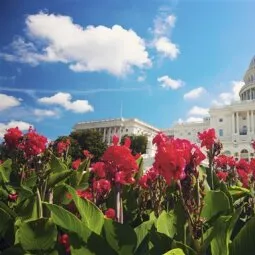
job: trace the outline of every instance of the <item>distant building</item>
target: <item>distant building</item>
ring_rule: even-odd
[[[190,123],[176,124],[171,128],[164,130],[168,135],[176,137],[189,139],[194,142],[197,142],[197,132],[200,132],[208,128],[214,128],[216,131],[219,138],[223,144],[224,154],[231,155],[238,159],[243,158],[248,160],[254,157],[254,152],[250,142],[255,139],[255,62],[255,56],[251,62],[244,76],[244,85],[241,89],[239,94],[240,98],[240,101],[233,102],[232,104],[224,106],[215,106],[210,109],[209,112],[210,117],[205,119],[200,123]]]
[[[96,130],[102,133],[103,137],[103,141],[107,143],[108,145],[111,144],[113,135],[118,135],[120,138],[126,135],[144,135],[148,137],[148,142],[146,151],[147,157],[153,157],[155,153],[155,147],[152,143],[153,138],[160,130],[150,125],[135,118],[131,119],[117,118],[119,119],[111,119],[95,121],[81,122],[76,124],[73,129],[75,131],[81,130],[92,129]]]

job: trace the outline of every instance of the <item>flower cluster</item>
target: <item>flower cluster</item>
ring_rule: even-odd
[[[152,167],[152,168],[149,169],[139,180],[139,184],[143,189],[147,189],[150,188],[153,183],[156,179],[158,175],[158,173],[156,169]]]
[[[78,159],[72,162],[72,168],[75,170],[77,170],[79,167],[81,163],[81,159]]]
[[[198,133],[198,138],[200,139],[201,143],[201,147],[206,147],[207,150],[213,149],[212,148],[216,140],[216,136],[215,129],[211,128],[212,129],[205,130],[204,132],[200,133]]]
[[[20,142],[21,138],[22,140],[23,135],[21,131],[20,131],[18,127],[14,128],[11,128],[7,129],[7,131],[4,136],[5,143],[8,148],[13,149],[17,147]]]
[[[205,156],[197,146],[184,139],[167,138],[164,134],[160,133],[153,139],[153,143],[157,145],[157,151],[155,157],[155,161],[153,166],[158,172],[162,176],[163,176],[168,185],[170,184],[172,180],[176,181],[185,178],[186,175],[185,170],[188,165],[194,170],[205,158]]]
[[[63,234],[61,235],[60,235],[58,239],[59,243],[63,245],[65,248],[66,253],[68,253],[69,255],[70,251],[70,247],[69,236],[67,234]]]
[[[65,140],[67,141],[61,141],[57,143],[57,151],[58,155],[62,155],[65,151],[66,152],[70,145],[70,139]]]
[[[110,208],[105,211],[105,216],[110,219],[115,219],[116,215],[116,213],[114,209],[112,208]]]

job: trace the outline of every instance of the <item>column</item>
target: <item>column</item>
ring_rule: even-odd
[[[249,109],[247,112],[247,135],[249,135],[250,131],[250,122]]]
[[[232,134],[235,134],[235,113],[232,113]]]
[[[254,114],[252,109],[251,114],[251,133],[254,133]]]
[[[108,132],[107,143],[110,144],[111,144],[111,127],[108,128]]]
[[[106,128],[103,128],[103,140],[105,143],[106,135]]]
[[[239,112],[236,112],[237,128],[237,134],[240,135],[239,128]]]

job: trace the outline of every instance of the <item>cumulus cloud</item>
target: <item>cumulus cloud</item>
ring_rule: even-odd
[[[10,122],[6,123],[0,123],[0,137],[2,138],[6,132],[7,129],[12,128],[18,127],[21,131],[27,131],[31,125],[33,128],[33,125],[29,123],[23,121],[19,121],[11,120]]]
[[[230,103],[234,101],[238,101],[240,100],[239,95],[239,93],[241,89],[244,85],[244,82],[242,81],[233,81],[232,80],[230,88],[231,86],[230,92],[224,92],[219,94],[217,99],[212,101],[212,104],[218,106],[227,105],[232,104]]]
[[[178,79],[179,80],[175,80],[166,75],[161,77],[160,76],[157,80],[159,83],[160,81],[160,86],[167,89],[171,88],[171,89],[175,90],[183,86],[184,84],[184,82],[183,81]]]
[[[57,105],[61,106],[65,109],[76,113],[83,113],[90,112],[94,110],[93,106],[89,104],[90,103],[86,100],[78,100],[72,101],[72,96],[70,95],[72,94],[59,92],[54,95],[50,97],[45,97],[38,99],[38,102],[49,105]]]
[[[34,109],[34,110],[33,112],[35,116],[40,117],[52,117],[57,115],[58,114],[57,112],[52,110],[38,109]]]
[[[199,87],[197,88],[196,88],[184,94],[183,98],[186,99],[196,99],[200,97],[200,96],[206,92],[206,91],[203,87]]]
[[[190,117],[189,118],[188,117],[186,121],[187,123],[198,122],[202,122],[203,120],[203,118],[197,117]]]
[[[209,110],[208,108],[204,108],[196,106],[195,106],[193,107],[192,107],[188,113],[188,115],[203,116],[205,116],[209,114]]]
[[[117,76],[121,76],[126,74],[131,71],[133,67],[143,68],[151,65],[148,52],[146,50],[144,40],[140,37],[131,29],[127,30],[119,25],[115,25],[110,28],[103,26],[91,26],[83,27],[74,23],[71,17],[67,16],[43,13],[41,12],[34,15],[29,15],[26,19],[26,27],[28,42],[22,37],[17,38],[11,43],[10,48],[11,52],[2,52],[0,56],[8,61],[15,61],[23,63],[27,63],[33,65],[37,65],[41,62],[61,62],[69,65],[69,68],[75,72],[82,72],[105,71]]]
[[[152,30],[153,36],[154,36],[153,41],[153,45],[157,51],[165,57],[167,57],[173,60],[174,59],[179,55],[180,51],[178,46],[172,42],[170,37],[171,35],[172,30],[175,26],[176,18],[174,15],[168,15],[167,13],[163,12],[162,14],[162,12],[155,18],[154,22],[154,26]]]
[[[0,94],[0,111],[1,111],[17,106],[21,105],[20,104],[21,99],[16,98],[12,96],[9,96],[5,94]]]

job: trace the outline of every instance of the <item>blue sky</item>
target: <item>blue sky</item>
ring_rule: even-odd
[[[18,125],[22,129],[26,129],[30,123],[41,133],[52,139],[69,133],[76,122],[120,117],[122,104],[124,118],[136,117],[159,128],[168,128],[178,121],[198,121],[208,114],[208,109],[213,105],[227,104],[237,99],[243,76],[255,51],[254,15],[255,1],[205,0],[194,1],[160,0],[131,0],[127,1],[113,0],[46,0],[42,1],[20,0],[1,0],[0,8],[0,137],[6,128]]]

